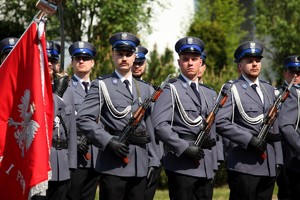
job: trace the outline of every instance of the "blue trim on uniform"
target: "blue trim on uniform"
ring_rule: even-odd
[[[185,44],[187,45],[183,45],[179,48],[179,52],[182,52],[184,49],[191,48],[191,47],[196,49],[197,50],[201,53],[202,51],[201,47],[197,45],[191,44]]]
[[[137,46],[136,43],[133,42],[129,40],[119,40],[115,41],[112,45],[113,47],[117,47],[119,45],[127,45],[135,47]]]
[[[247,54],[251,53],[252,54],[262,54],[262,51],[260,49],[256,48],[255,49],[254,53],[252,50],[254,49],[250,48],[247,48],[249,49],[245,49],[238,55],[236,60],[238,61]]]
[[[139,51],[136,55],[136,58],[143,59],[145,58],[145,54],[140,52]]]
[[[76,55],[77,54],[87,54],[93,57],[94,55],[92,51],[90,49],[86,48],[77,48],[76,50],[75,48],[72,54],[72,56]]]
[[[294,67],[300,67],[300,62],[287,62],[289,63],[285,63],[285,68]]]

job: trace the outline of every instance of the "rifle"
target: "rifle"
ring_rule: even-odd
[[[221,89],[218,99],[211,112],[210,112],[203,125],[203,127],[200,131],[196,140],[194,143],[194,145],[198,147],[202,147],[204,141],[208,135],[210,131],[216,115],[220,108],[222,108],[226,101],[228,97],[228,92],[230,89],[225,89],[227,90]],[[200,161],[196,160],[195,163],[197,167],[198,167],[200,163],[198,162]],[[232,84],[231,84],[230,88],[231,88]]]
[[[144,101],[138,108],[134,113],[125,127],[122,132],[119,138],[118,137],[118,141],[125,143],[129,143],[129,139],[136,129],[140,124],[148,107],[149,107],[151,102],[155,102],[163,91],[163,89],[165,86],[169,81],[171,74],[169,74],[165,81],[158,87],[155,90],[150,97],[144,100]],[[126,157],[124,157],[123,160],[123,162],[127,164],[129,161],[130,160]]]
[[[264,119],[263,118],[263,123],[259,133],[258,136],[258,138],[264,141],[266,141],[265,140],[270,129],[274,122],[277,117],[277,114],[282,103],[286,100],[289,95],[291,87],[292,87],[295,77],[294,75],[294,77],[288,86],[279,94],[271,108],[269,109],[268,113]],[[262,159],[266,159],[266,154],[265,152],[261,155]]]

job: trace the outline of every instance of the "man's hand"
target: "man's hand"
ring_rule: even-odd
[[[204,149],[209,149],[212,150],[210,149],[216,145],[216,141],[213,137],[212,139],[208,137],[207,136],[203,142],[202,147]]]
[[[127,157],[127,156],[129,153],[129,146],[123,143],[118,141],[117,139],[113,138],[112,138],[107,145],[110,150],[116,155],[117,155],[117,156],[122,158]]]
[[[269,132],[266,137],[266,139],[267,143],[271,143],[281,141],[282,139],[282,135],[279,133],[275,134],[271,132]]]
[[[259,137],[253,136],[252,137],[248,145],[249,148],[252,149],[257,152],[261,154],[263,154],[265,152],[267,145],[267,143],[261,139],[257,138]]]
[[[66,90],[68,86],[69,81],[69,77],[67,75],[60,77],[59,78],[56,74],[54,77],[54,90],[53,92],[57,95],[62,98],[64,93]]]
[[[205,155],[203,149],[199,147],[195,146],[191,145],[193,146],[189,146],[183,153],[183,155],[184,155],[193,159],[198,160],[200,160],[205,157],[203,156]]]
[[[77,136],[77,147],[78,151],[84,155],[87,153],[88,153],[89,149],[89,147],[87,139],[84,135],[80,136]]]
[[[146,179],[147,179],[147,188],[149,188],[150,187],[152,183],[154,178],[154,174],[156,167],[151,166],[151,167],[148,168],[148,171]]]

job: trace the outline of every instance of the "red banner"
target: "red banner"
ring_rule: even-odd
[[[45,35],[44,30],[44,23],[32,22],[29,27],[20,39],[0,68],[0,199],[11,200],[27,200],[36,193],[45,192],[48,186],[48,176],[51,172],[49,158],[51,144],[52,140],[53,112],[53,101],[51,83],[48,70]]]

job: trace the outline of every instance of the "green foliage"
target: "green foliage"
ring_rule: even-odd
[[[283,59],[288,56],[291,55],[299,54],[299,48],[300,28],[299,23],[300,17],[300,13],[299,0],[262,0],[256,2],[257,15],[253,18],[256,24],[257,34],[260,39],[264,42],[266,48],[265,49],[267,54],[265,54],[267,59],[270,59],[270,63],[266,71],[265,75],[270,74],[274,76],[276,84],[281,84],[283,81],[282,72],[283,68],[282,67]]]
[[[247,31],[241,29],[242,24],[245,22],[245,10],[239,2],[235,0],[198,0],[198,11],[193,22],[188,30],[187,35],[198,37],[202,39],[206,45],[205,49],[206,49],[208,56],[206,62],[207,67],[203,79],[204,79],[204,83],[212,87],[217,91],[221,88],[222,84],[229,80],[237,78],[238,76],[236,65],[233,62],[233,55],[236,48],[246,35]]]
[[[144,80],[157,86],[161,84],[166,78],[169,74],[173,74],[173,77],[177,75],[176,70],[173,64],[173,54],[171,50],[170,49],[166,49],[164,54],[163,55],[159,55],[155,46],[154,49],[150,54],[150,58],[148,62],[148,64],[145,75],[143,76]]]

